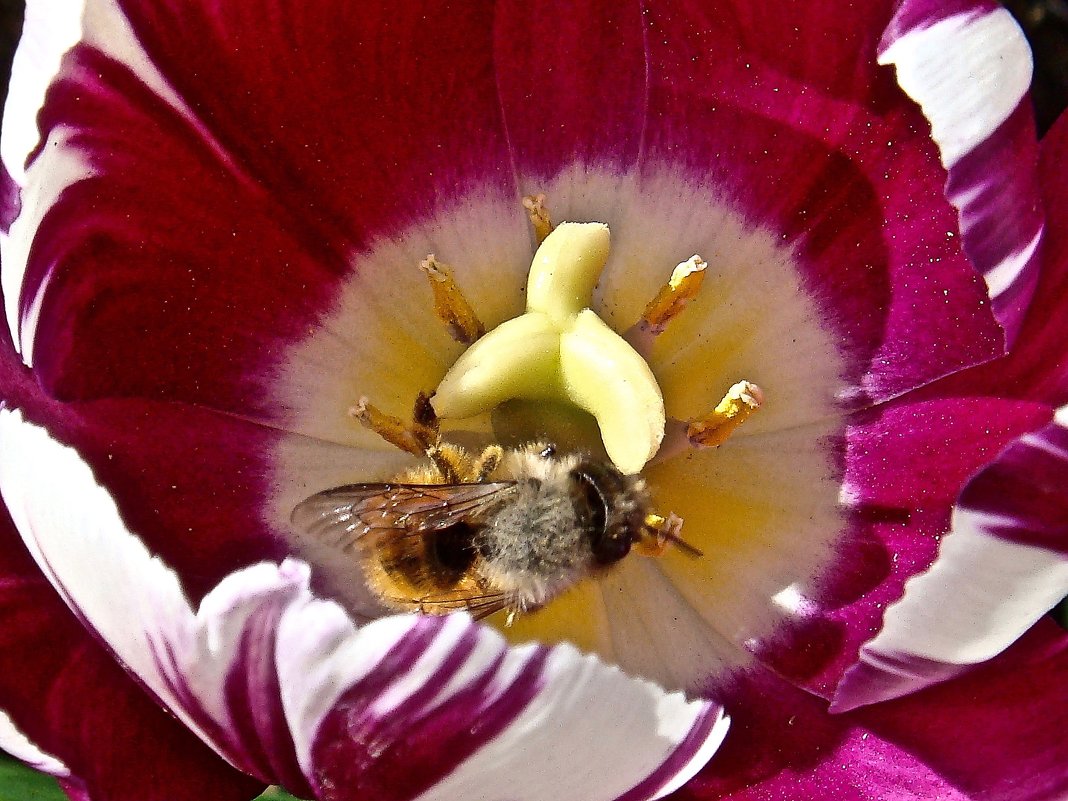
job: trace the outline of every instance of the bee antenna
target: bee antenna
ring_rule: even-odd
[[[683,519],[671,512],[656,531],[659,539],[670,542],[691,557],[700,558],[704,556],[704,552],[681,537],[680,533],[683,523]]]
[[[701,558],[705,556],[704,552],[695,546],[689,543],[682,538],[676,532],[664,532],[664,538],[671,542],[686,554],[695,558]]]

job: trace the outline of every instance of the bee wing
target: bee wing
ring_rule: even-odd
[[[390,533],[397,535],[434,531],[477,517],[498,502],[515,487],[515,482],[474,483],[422,485],[390,483],[374,483],[347,485],[316,494],[297,505],[291,516],[291,523],[316,538],[348,551],[361,537],[373,532]]]
[[[468,611],[475,620],[481,620],[511,605],[513,597],[505,592],[469,593],[468,594],[452,592],[439,595],[426,595],[418,598],[388,599],[406,603],[413,601],[419,605],[420,611],[431,614],[442,614],[460,611]]]

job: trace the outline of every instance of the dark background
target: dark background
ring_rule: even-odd
[[[1032,91],[1040,133],[1045,132],[1068,103],[1068,0],[1002,0],[1004,4],[1020,23],[1031,42],[1035,55],[1035,75]],[[11,58],[20,33],[25,0],[0,0],[0,101],[6,96],[7,79]]]

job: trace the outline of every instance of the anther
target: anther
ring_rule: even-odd
[[[553,230],[552,222],[545,204],[545,198],[543,194],[524,196],[522,203],[527,212],[535,233],[537,243],[540,244]]]
[[[700,256],[695,254],[675,267],[670,277],[646,307],[639,324],[653,335],[658,335],[664,331],[669,323],[678,316],[689,302],[694,299],[700,290],[704,279],[706,263]]]
[[[434,297],[434,311],[445,324],[453,339],[468,346],[484,335],[486,329],[456,283],[448,267],[438,262],[433,254],[429,254],[420,264],[420,268],[428,278]]]
[[[690,421],[686,430],[686,435],[691,444],[703,447],[715,447],[726,441],[736,429],[756,411],[760,408],[764,401],[763,392],[758,386],[748,381],[741,381],[732,386],[712,412],[700,418]]]
[[[420,456],[425,456],[428,448],[437,441],[437,432],[425,425],[417,422],[410,426],[399,418],[385,413],[369,402],[366,397],[362,397],[355,406],[350,408],[349,414],[364,426],[378,435],[387,442],[407,452]]]

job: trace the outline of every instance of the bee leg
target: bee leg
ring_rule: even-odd
[[[463,464],[465,457],[464,453],[456,448],[446,445],[435,444],[426,449],[425,454],[431,461],[434,467],[440,475],[443,484],[471,483],[464,481]]]
[[[703,552],[683,540],[679,533],[684,521],[672,512],[667,518],[656,514],[650,514],[646,517],[639,537],[634,544],[634,551],[641,556],[656,558],[662,557],[670,545],[674,545],[690,556],[697,557],[704,556]]]
[[[492,445],[485,448],[473,465],[474,479],[474,483],[484,482],[496,469],[503,457],[503,449],[498,445]]]

